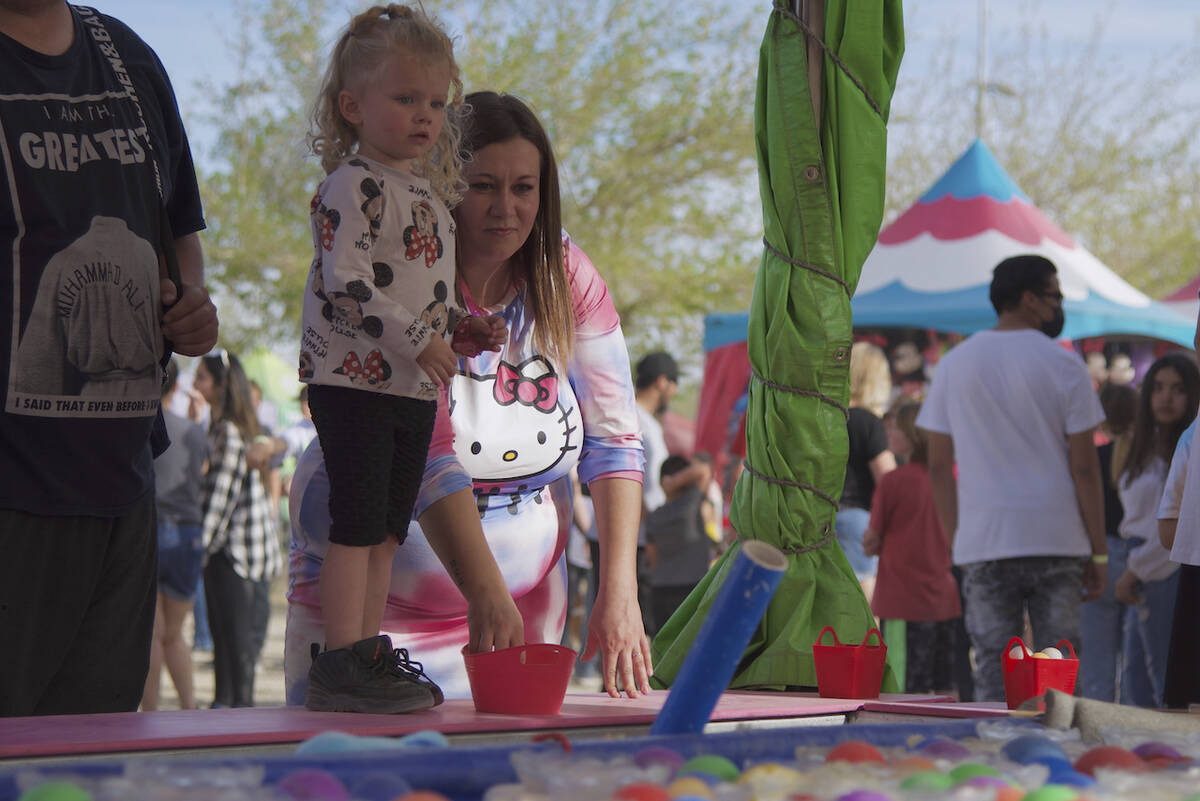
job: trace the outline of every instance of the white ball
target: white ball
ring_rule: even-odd
[[[1039,652],[1047,658],[1056,659],[1063,659],[1064,657],[1063,653],[1055,647],[1048,647]]]
[[[1012,647],[1009,652],[1009,659],[1024,659],[1025,654],[1023,646],[1018,644]]]

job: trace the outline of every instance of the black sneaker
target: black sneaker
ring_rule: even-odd
[[[392,653],[393,664],[391,668],[399,674],[417,682],[428,689],[433,697],[435,706],[441,704],[444,700],[443,693],[436,683],[424,673],[421,663],[410,659],[407,650],[403,648],[396,648]]]
[[[441,701],[440,690],[436,698],[424,681],[406,671],[398,670],[390,639],[384,634],[356,642],[350,647],[321,652],[315,657],[310,670],[305,705],[309,710],[384,714],[407,713],[430,708]]]

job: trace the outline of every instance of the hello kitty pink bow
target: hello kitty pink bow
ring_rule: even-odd
[[[501,406],[508,406],[515,402],[525,406],[531,406],[545,413],[553,412],[557,404],[557,376],[551,371],[535,379],[521,375],[516,368],[502,360],[498,366],[494,388],[494,398]]]

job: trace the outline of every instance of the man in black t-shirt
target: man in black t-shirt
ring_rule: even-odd
[[[203,262],[197,232],[205,226],[189,148],[169,81],[154,52],[120,21],[59,0],[0,0],[0,283],[0,591],[0,716],[136,710],[146,672],[155,605],[155,526],[151,434],[158,408],[164,338],[182,355],[203,355],[216,344],[217,315],[203,284]],[[165,279],[167,247],[178,255],[179,283]]]

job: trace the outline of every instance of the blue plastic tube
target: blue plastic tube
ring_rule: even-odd
[[[650,730],[651,734],[701,733],[722,693],[727,688],[752,634],[760,621],[787,568],[788,558],[778,549],[764,542],[752,540],[743,542],[708,615],[683,663],[667,698]]]

